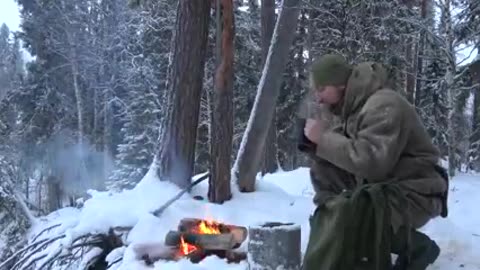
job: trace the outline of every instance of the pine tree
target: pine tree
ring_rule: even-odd
[[[261,0],[261,24],[262,46],[262,66],[265,64],[270,46],[273,33],[275,26],[276,19],[275,8],[275,0]],[[274,173],[278,168],[278,164],[277,121],[277,114],[275,110],[272,122],[269,129],[265,145],[264,157],[262,169],[262,174],[270,173]]]
[[[447,131],[448,121],[447,117],[448,113],[448,102],[446,93],[444,88],[441,87],[442,78],[446,75],[446,64],[441,57],[437,56],[426,68],[423,75],[425,79],[422,84],[423,85],[421,93],[422,94],[417,97],[420,116],[429,133],[432,138],[433,142],[441,151],[442,156],[448,155],[448,151],[446,151],[448,143],[446,129]]]
[[[18,89],[21,85],[24,79],[25,73],[24,65],[24,61],[21,50],[19,38],[15,37],[12,44],[11,45],[11,53],[9,61],[10,67],[10,76],[12,79],[11,89]]]
[[[473,94],[473,106],[471,122],[472,122],[472,133],[469,139],[470,145],[468,151],[468,168],[476,171],[480,171],[480,87],[476,87]]]
[[[211,129],[211,175],[209,181],[209,188],[208,193],[209,201],[217,203],[223,203],[231,198],[231,189],[230,185],[231,171],[231,159],[233,132],[233,90],[234,68],[234,40],[235,36],[234,23],[234,9],[232,0],[217,0],[216,4],[216,23],[217,27],[216,36],[216,72],[214,78],[214,87]]]
[[[10,70],[9,59],[11,55],[10,40],[9,35],[10,37],[10,30],[6,24],[2,24],[0,28],[0,97],[2,97],[10,90],[11,78],[9,70]]]
[[[303,165],[307,165],[306,160],[299,160],[305,155],[300,155],[297,149],[297,142],[295,126],[292,120],[292,115],[296,115],[300,101],[308,89],[308,81],[306,67],[306,58],[304,54],[306,44],[307,36],[306,32],[307,28],[307,15],[308,9],[303,9],[300,14],[299,22],[297,27],[296,34],[293,44],[289,54],[289,60],[284,75],[284,79],[277,105],[277,121],[279,157],[279,161],[283,170],[291,170]]]
[[[262,57],[260,23],[260,14],[259,9],[254,1],[249,4],[256,7],[245,10],[239,9],[247,5],[243,2],[235,9],[235,15],[236,33],[234,62],[236,67],[235,71],[234,90],[234,130],[232,159],[236,159],[243,132],[245,131],[249,117],[255,98],[258,82],[260,80],[262,69]]]
[[[166,68],[168,64],[168,41],[171,36],[171,28],[160,27],[160,21],[165,20],[171,25],[174,21],[174,12],[175,7],[167,2],[158,3],[148,2],[137,9],[128,11],[125,15],[126,19],[122,33],[126,33],[122,39],[126,50],[127,60],[121,63],[123,74],[121,82],[129,90],[122,96],[122,100],[128,101],[122,109],[120,133],[121,141],[117,146],[116,153],[116,167],[110,178],[112,186],[119,188],[133,187],[145,174],[152,163],[155,154],[159,132],[160,120],[162,105],[161,99],[166,78]]]
[[[479,1],[469,0],[458,1],[457,6],[461,11],[459,14],[459,22],[454,30],[459,41],[472,46],[477,50],[477,54],[480,55],[480,5]],[[471,116],[471,129],[472,131],[468,140],[469,144],[467,155],[467,166],[471,169],[480,171],[480,125],[478,124],[480,120],[480,99],[479,94],[480,90],[480,82],[477,78],[472,78],[471,83],[474,87],[470,88],[473,100]],[[475,62],[471,65],[480,65],[480,57],[477,63]],[[475,76],[472,72],[469,76]]]
[[[206,52],[208,36],[208,25],[210,18],[210,1],[200,2],[184,0],[179,0],[171,53],[171,59],[169,70],[167,88],[166,110],[157,154],[158,166],[158,174],[160,178],[171,181],[182,187],[186,187],[189,183],[194,171],[195,149],[197,134],[191,130],[197,130],[200,107],[200,102],[203,85]]]
[[[363,61],[379,61],[389,69],[391,84],[396,90],[403,90],[405,86],[404,79],[410,60],[405,57],[405,40],[413,40],[414,22],[418,21],[418,15],[400,0],[390,1],[377,0],[373,1],[346,1],[342,0],[328,1],[320,1],[312,0],[312,5],[315,9],[310,12],[309,41],[311,62],[318,55],[334,52],[344,55],[349,62],[356,63]]]
[[[21,196],[19,191],[16,187],[14,180],[16,177],[16,162],[13,158],[12,151],[5,152],[6,149],[0,149],[0,176],[2,180],[0,184],[0,203],[2,207],[0,210],[0,235],[2,235],[2,240],[3,244],[0,247],[0,261],[4,261],[16,251],[24,245],[26,244],[26,237],[28,229],[33,225],[34,219],[32,213],[27,207],[25,202]],[[13,264],[6,265],[7,270],[14,265]]]

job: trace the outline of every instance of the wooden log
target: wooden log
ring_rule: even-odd
[[[255,270],[279,269],[288,270],[299,270],[301,265],[301,231],[300,226],[290,223],[286,224],[282,223],[267,223],[257,226],[251,226],[249,229],[249,235],[248,248],[250,269]]]
[[[232,248],[238,248],[246,239],[248,235],[248,230],[246,227],[233,225],[230,224],[218,223],[218,228],[221,233],[229,233],[233,234],[236,245]],[[178,231],[186,233],[190,233],[196,229],[202,221],[207,222],[209,221],[193,218],[183,218],[179,223],[178,227]]]
[[[185,218],[181,220],[180,221],[178,227],[178,231],[183,232],[191,232],[195,230],[199,226],[201,222],[205,222],[208,224],[209,221],[200,219],[192,218]],[[223,224],[218,224],[218,228],[222,233],[226,233],[229,231],[225,231],[228,229],[221,225]]]
[[[235,244],[233,247],[234,249],[240,247],[241,245],[246,239],[248,235],[248,230],[246,227],[236,226],[231,226],[229,230],[233,237]]]
[[[183,233],[176,231],[171,231],[166,234],[165,240],[165,245],[170,246],[178,246],[181,241],[181,237],[183,236],[185,242],[196,246],[202,249],[209,250],[229,250],[233,248],[237,243],[235,242],[233,234],[229,233],[221,234],[201,234],[187,233]]]
[[[183,258],[188,258],[191,262],[197,263],[205,258],[207,255],[205,251],[201,249],[198,249],[186,255],[182,255],[177,247],[166,246],[161,243],[144,243],[140,244],[135,244],[133,247],[134,255],[137,260],[143,260],[147,265],[151,265],[158,260],[177,261]]]
[[[208,254],[202,249],[198,249],[187,255],[185,256],[193,263],[198,263],[204,259]]]
[[[226,250],[225,253],[224,258],[226,258],[228,263],[239,263],[242,261],[247,259],[247,253],[245,252],[240,252],[232,250]]]

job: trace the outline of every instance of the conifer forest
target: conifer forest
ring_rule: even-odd
[[[35,257],[46,246],[56,241],[54,237],[37,244],[28,233],[42,218],[66,208],[82,209],[94,193],[113,194],[134,188],[150,173],[180,189],[188,188],[193,177],[208,171],[210,175],[205,201],[220,205],[231,201],[238,194],[247,194],[257,191],[257,178],[280,171],[286,172],[309,166],[307,157],[297,150],[295,118],[302,100],[309,90],[309,67],[317,56],[328,53],[341,53],[349,62],[380,61],[388,70],[389,85],[404,96],[415,108],[447,165],[450,177],[463,173],[480,172],[480,0],[258,0],[15,0],[19,7],[21,23],[17,32],[4,23],[0,28],[0,206],[0,269],[108,269],[104,268],[67,268],[67,264],[87,257],[52,252]],[[64,234],[64,238],[82,236]]]

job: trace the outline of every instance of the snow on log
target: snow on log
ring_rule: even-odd
[[[249,231],[248,252],[250,269],[255,270],[279,269],[288,270],[299,270],[301,263],[301,230],[300,226],[289,223],[274,223],[272,222],[250,227]]]

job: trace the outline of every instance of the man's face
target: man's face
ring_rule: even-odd
[[[343,96],[344,92],[344,87],[332,86],[320,86],[315,89],[315,98],[317,102],[321,104],[334,105],[338,104],[341,100]]]

